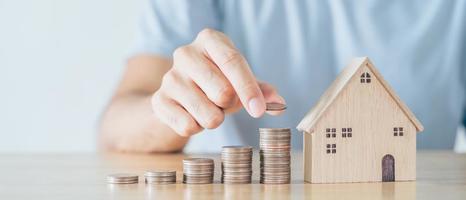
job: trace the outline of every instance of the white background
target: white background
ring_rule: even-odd
[[[0,152],[34,153],[49,152],[91,152],[96,150],[96,132],[99,116],[108,101],[123,70],[125,58],[130,48],[143,0],[0,0]],[[466,150],[465,140],[464,136],[457,142],[459,148]]]

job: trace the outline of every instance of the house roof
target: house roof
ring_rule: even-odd
[[[359,69],[367,65],[368,67],[380,82],[385,89],[413,124],[418,132],[423,131],[423,126],[411,111],[401,100],[392,89],[372,63],[367,57],[360,57],[358,58],[354,58],[349,65],[345,68],[331,85],[321,97],[317,103],[304,117],[298,125],[297,128],[300,131],[310,133],[314,132],[313,128],[321,117],[345,87],[354,76]]]

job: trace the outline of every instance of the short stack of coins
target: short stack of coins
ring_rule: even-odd
[[[111,174],[107,176],[107,183],[112,184],[134,184],[139,182],[139,178],[138,175],[133,174],[119,173],[117,174]]]
[[[144,173],[145,179],[145,183],[148,184],[172,184],[176,183],[176,171],[148,171]]]
[[[206,158],[189,158],[183,160],[183,183],[190,184],[208,184],[213,183],[214,173],[214,162],[212,159]]]
[[[290,146],[291,136],[291,130],[288,128],[259,128],[260,136],[260,183],[267,184],[289,184],[291,179],[291,170],[290,166],[291,162]]]
[[[224,146],[222,149],[221,159],[222,161],[221,169],[222,173],[221,180],[222,183],[231,184],[244,184],[251,183],[252,171],[252,164],[253,148],[249,146]]]

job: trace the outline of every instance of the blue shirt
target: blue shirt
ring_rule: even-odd
[[[199,134],[193,137],[187,147],[187,151],[219,151],[222,145],[243,144],[258,146],[258,127],[289,127],[293,129],[292,146],[298,148],[302,148],[302,135],[294,129],[306,112],[310,109],[339,73],[353,57],[368,56],[402,99],[416,115],[425,127],[425,131],[418,135],[418,148],[452,148],[465,103],[466,69],[466,1],[462,0],[409,0],[384,1],[380,0],[361,0],[356,4],[350,1],[288,0],[227,0],[223,1],[205,0],[152,0],[146,5],[133,54],[142,53],[151,53],[170,57],[175,48],[190,43],[201,29],[208,27],[219,30],[227,34],[246,57],[254,73],[259,79],[275,85],[287,102],[288,108],[285,114],[277,117],[266,116],[260,119],[252,119],[245,111],[227,117],[223,125],[218,129]]]

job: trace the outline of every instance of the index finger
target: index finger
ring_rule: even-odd
[[[262,116],[265,111],[266,106],[264,98],[257,81],[250,68],[248,63],[239,51],[234,46],[228,37],[222,33],[209,29],[205,29],[199,33],[198,40],[206,55],[208,57],[216,64],[231,84],[236,92],[242,104],[251,116],[256,117]]]

